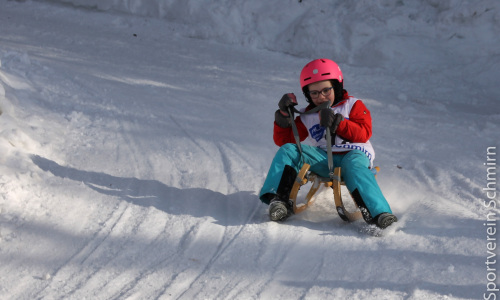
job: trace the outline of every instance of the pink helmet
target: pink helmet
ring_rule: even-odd
[[[309,84],[325,80],[333,79],[338,80],[339,84],[343,82],[343,76],[340,68],[334,61],[327,59],[317,59],[308,63],[302,70],[300,76],[300,80],[301,88],[303,88]]]

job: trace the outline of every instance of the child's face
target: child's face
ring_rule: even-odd
[[[311,97],[312,102],[317,106],[325,102],[326,101],[330,101],[330,107],[334,102],[335,98],[335,94],[333,90],[331,82],[329,80],[325,80],[308,85],[309,94]]]

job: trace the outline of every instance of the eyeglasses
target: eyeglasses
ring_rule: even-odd
[[[319,97],[320,93],[321,94],[324,96],[328,96],[330,95],[333,88],[334,87],[328,87],[330,88],[325,88],[320,91],[309,91],[308,93],[311,97],[315,99]]]

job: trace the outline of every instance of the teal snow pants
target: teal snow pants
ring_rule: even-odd
[[[374,175],[369,168],[370,162],[366,155],[361,150],[352,150],[346,153],[338,154],[334,153],[333,158],[334,167],[341,167],[342,178],[349,192],[358,194],[364,203],[370,214],[373,217],[385,212],[392,213],[389,205],[382,193],[377,183]],[[293,167],[298,174],[302,166],[300,151],[299,152],[296,144],[285,144],[279,149],[274,158],[263,186],[258,197],[266,204],[268,200],[263,196],[267,194],[276,194],[286,165]],[[310,171],[322,177],[329,178],[329,173],[327,153],[323,149],[302,144],[302,152],[303,162],[310,165]]]

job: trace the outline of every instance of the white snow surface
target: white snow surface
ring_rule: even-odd
[[[0,1],[0,299],[482,299],[490,294],[487,284],[498,284],[486,262],[496,260],[497,247],[488,253],[488,228],[494,228],[500,212],[484,189],[493,179],[487,177],[487,158],[498,159],[500,117],[500,1],[420,0],[300,1],[186,0],[100,1]],[[331,191],[324,189],[310,209],[280,224],[268,221],[267,208],[257,196],[277,147],[272,142],[273,116],[282,93],[301,94],[298,79],[301,68],[310,60],[320,56],[338,61],[344,73],[346,90],[364,101],[373,114],[374,134],[372,138],[381,170],[377,179],[399,221],[374,237],[363,220],[345,224],[336,214]]]

